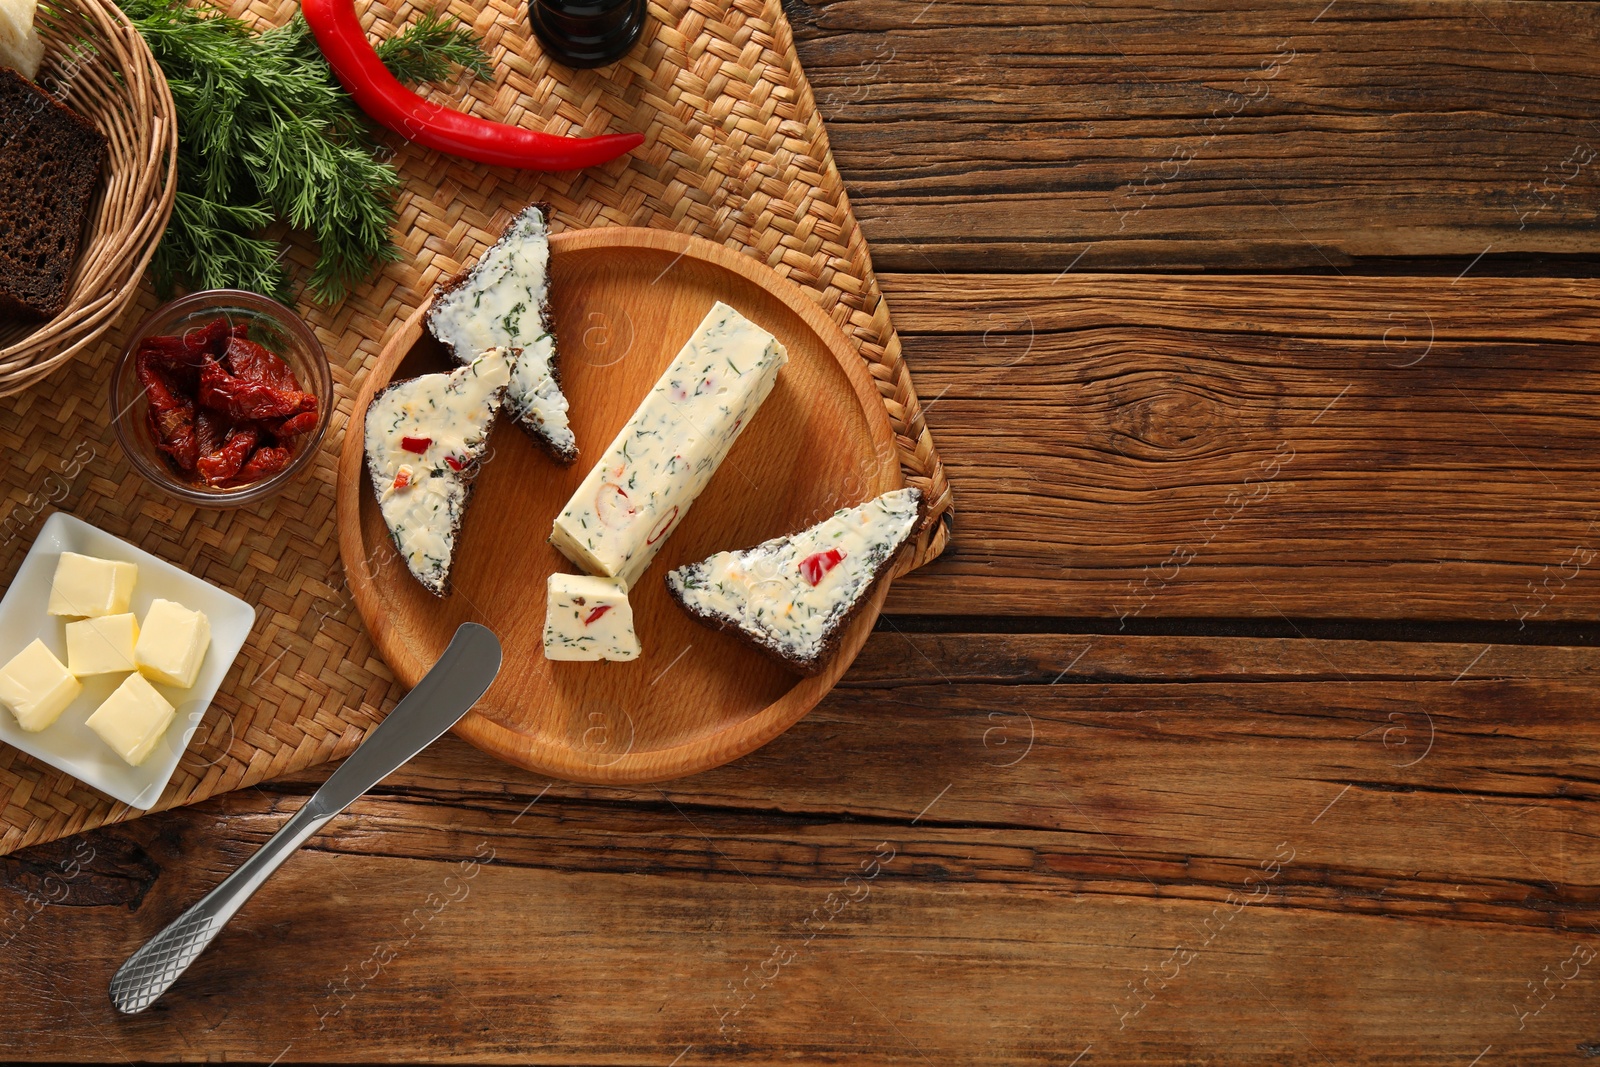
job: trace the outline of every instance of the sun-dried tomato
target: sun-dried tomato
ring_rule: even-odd
[[[203,409],[198,409],[195,418],[195,433],[199,455],[204,456],[221,448],[226,441],[233,426],[230,420],[220,414]]]
[[[201,368],[199,384],[198,402],[203,407],[224,413],[237,420],[254,420],[287,417],[316,409],[317,399],[312,395],[293,390],[287,390],[232,375],[215,360],[207,360]]]
[[[245,380],[270,386],[279,390],[300,393],[302,389],[292,370],[285,361],[262,346],[245,338],[235,336],[228,341],[224,354],[226,366],[230,373]]]
[[[207,454],[201,455],[195,467],[208,484],[215,486],[223,485],[236,476],[254,451],[261,436],[255,429],[245,429],[232,434],[221,447]]]
[[[147,398],[147,423],[158,448],[170,456],[181,470],[188,472],[194,471],[198,453],[195,431],[195,406],[193,400],[177,389],[170,377],[150,359],[135,358],[135,370]]]
[[[151,404],[146,413],[149,430],[159,449],[171,457],[174,463],[184,472],[193,472],[199,454],[193,432],[192,409],[181,407],[161,409]]]
[[[232,324],[221,317],[177,335],[142,338],[133,363],[147,400],[146,419],[155,442],[180,472],[211,485],[238,486],[261,480],[285,468],[295,454],[288,442],[315,429],[319,421],[319,399],[302,388],[290,365],[275,353],[249,339],[249,323]]]
[[[282,439],[298,436],[315,429],[318,421],[318,411],[312,410],[279,420],[267,420],[264,424],[273,436]]]
[[[188,349],[193,362],[200,363],[206,356],[217,357],[221,355],[227,340],[232,333],[225,319],[219,317],[202,326],[189,329],[181,337],[182,342]]]
[[[287,466],[293,455],[292,451],[285,447],[263,447],[257,449],[242,466],[235,477],[230,480],[229,485],[243,485],[258,481],[277,473]]]

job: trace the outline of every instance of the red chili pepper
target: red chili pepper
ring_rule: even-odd
[[[584,625],[587,626],[595,622],[611,609],[612,605],[608,604],[603,604],[595,607],[588,613],[584,620]]]
[[[459,472],[465,469],[465,464],[454,456],[448,455],[445,458],[445,463],[454,471]]]
[[[401,440],[401,447],[405,450],[419,455],[425,453],[432,442],[431,438],[403,436]]]
[[[644,139],[641,134],[614,134],[590,138],[565,137],[482,119],[425,100],[402,85],[384,65],[362,31],[353,0],[302,0],[302,12],[323,54],[347,92],[373,120],[408,139],[432,149],[487,164],[545,171],[573,170],[603,164],[637,147]]]
[[[799,565],[800,574],[807,583],[814,587],[820,583],[825,575],[846,557],[846,553],[840,548],[832,548],[825,551],[816,553],[803,559]]]

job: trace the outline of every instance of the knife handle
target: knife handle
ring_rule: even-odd
[[[217,886],[137,950],[114,975],[109,989],[115,1008],[130,1015],[145,1010],[166,991],[211,942],[244,903],[293,852],[328,821],[334,813],[321,812],[313,802],[308,802],[255,853]]]

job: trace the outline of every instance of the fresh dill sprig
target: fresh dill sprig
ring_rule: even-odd
[[[398,80],[410,84],[446,81],[456,67],[462,67],[478,78],[489,80],[493,75],[479,40],[467,27],[433,12],[427,12],[394,36],[378,44],[375,49],[383,63]]]
[[[178,189],[172,219],[154,258],[155,279],[164,296],[177,284],[203,288],[238,287],[288,299],[292,285],[283,245],[260,235],[274,221],[308,233],[316,242],[319,254],[306,282],[315,300],[332,304],[398,254],[392,239],[399,174],[381,158],[367,121],[340,86],[298,12],[286,25],[256,32],[240,21],[180,0],[121,0],[123,9],[143,35],[167,77],[176,104],[179,130]],[[485,57],[468,29],[429,13],[379,47],[399,78],[441,80],[458,64],[480,76],[489,73]]]
[[[172,218],[151,262],[157,288],[165,297],[183,280],[196,289],[241,288],[286,300],[290,298],[289,276],[280,259],[284,248],[275,241],[251,236],[274,221],[272,213],[263,204],[230,204],[209,200],[203,195],[180,188],[176,193]]]

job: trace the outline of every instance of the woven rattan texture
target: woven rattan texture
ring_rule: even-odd
[[[399,695],[343,588],[334,530],[334,471],[354,394],[386,334],[417,308],[434,283],[476,257],[517,209],[534,200],[554,204],[557,229],[627,223],[695,233],[749,251],[811,292],[860,346],[896,429],[907,478],[927,492],[936,516],[918,546],[913,565],[937,555],[948,531],[949,492],[888,315],[777,0],[678,0],[653,4],[645,38],[623,62],[595,73],[550,66],[529,37],[525,3],[494,0],[480,10],[459,1],[450,9],[484,35],[498,69],[497,82],[444,93],[481,115],[559,132],[644,131],[648,141],[630,157],[582,174],[542,175],[484,168],[396,144],[405,190],[399,201],[402,260],[335,309],[301,308],[330,354],[339,406],[318,461],[305,478],[269,502],[233,512],[200,511],[171,503],[135,477],[113,441],[106,401],[114,347],[155,304],[147,291],[98,347],[0,409],[0,447],[25,460],[4,468],[5,513],[0,516],[0,573],[10,580],[45,515],[64,508],[258,604],[256,627],[157,807],[184,804],[347,754]],[[0,853],[136,814],[9,748],[0,747]],[[382,38],[415,15],[412,7],[368,7],[367,32]],[[234,12],[276,24],[290,16],[295,5],[258,1]],[[311,257],[298,247],[292,257],[304,269]]]

